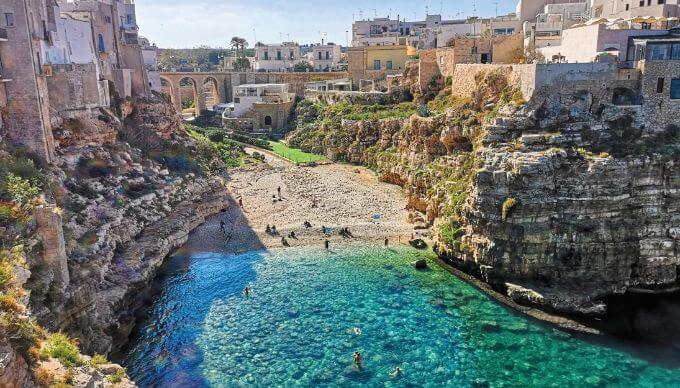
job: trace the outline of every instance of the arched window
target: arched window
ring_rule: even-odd
[[[100,33],[98,36],[98,49],[100,53],[104,53],[105,51],[105,45],[103,36]]]
[[[271,126],[272,124],[272,120],[271,116],[266,116],[265,119],[265,125],[267,126]]]

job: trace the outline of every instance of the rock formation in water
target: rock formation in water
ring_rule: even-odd
[[[332,159],[372,165],[385,181],[402,185],[409,195],[409,207],[424,214],[413,219],[434,224],[440,253],[457,265],[473,273],[520,303],[538,305],[558,312],[589,315],[607,314],[606,297],[631,292],[664,292],[677,288],[680,239],[680,131],[676,125],[655,129],[633,109],[595,101],[590,91],[566,95],[559,89],[526,103],[504,74],[491,72],[477,76],[478,87],[469,98],[455,98],[444,92],[429,105],[437,113],[428,118],[415,114],[408,119],[381,117],[374,107],[302,103],[298,110],[298,129],[289,135],[288,141],[309,151],[322,152]],[[355,111],[372,112],[362,117]]]

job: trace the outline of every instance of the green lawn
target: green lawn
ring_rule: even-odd
[[[274,153],[292,161],[296,163],[316,162],[321,161],[326,159],[323,156],[304,152],[298,149],[291,148],[285,144],[280,142],[269,141],[269,143]]]

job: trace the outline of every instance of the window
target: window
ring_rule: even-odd
[[[680,79],[672,79],[671,82],[671,93],[670,98],[673,99],[680,99]]]
[[[628,11],[630,9],[630,5],[628,4],[625,5],[625,10]]]
[[[374,60],[374,70],[381,70],[381,61],[379,60]]]
[[[294,51],[291,50],[289,53],[289,57],[291,60],[294,59]]]
[[[664,85],[665,78],[658,78],[657,81],[657,85],[656,92],[659,93],[663,93]]]
[[[381,26],[379,25],[371,25],[370,28],[370,35],[377,35],[381,34],[382,30]]]
[[[665,0],[658,0],[658,5],[662,5],[665,4]]]
[[[278,49],[276,57],[278,61],[279,60],[282,60],[282,52],[279,50]]]
[[[393,62],[391,61],[387,61],[386,64],[386,69],[388,70],[392,70],[393,68]]]
[[[669,59],[676,60],[680,60],[680,43],[676,43],[672,45],[671,56],[671,58]]]
[[[650,6],[651,6],[651,1],[653,0],[647,0],[647,5]]]
[[[648,51],[647,60],[653,61],[668,60],[668,50],[669,46],[666,44],[652,44],[648,46]]]
[[[111,24],[112,20],[113,19],[109,16],[105,16],[105,21],[107,24]]]
[[[8,27],[14,27],[15,25],[15,21],[14,14],[12,13],[5,13],[5,26]]]
[[[127,14],[126,17],[126,21],[128,25],[131,24],[133,19],[131,14]]]
[[[322,60],[322,53],[320,50],[318,53],[318,59],[321,60]]]
[[[640,7],[644,7],[644,2],[645,4],[644,0],[640,0],[639,5]]]
[[[330,54],[327,50],[325,54],[325,59],[328,60],[330,59]]]
[[[272,124],[272,117],[270,116],[266,116],[264,120],[265,126],[271,126]]]
[[[266,50],[264,53],[264,60],[269,60],[269,54]]]
[[[98,49],[100,53],[104,53],[105,51],[105,45],[103,36],[100,33],[98,36]]]

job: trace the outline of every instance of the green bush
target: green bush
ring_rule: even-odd
[[[104,356],[99,354],[95,354],[88,362],[88,366],[95,368],[100,365],[108,364],[109,362]]]
[[[81,364],[80,353],[74,340],[72,340],[64,334],[60,333],[56,333],[48,336],[41,350],[41,354],[44,356],[54,358],[60,361],[61,364],[68,367],[79,365]]]
[[[119,368],[112,374],[107,377],[107,379],[110,383],[115,384],[120,383],[125,373],[124,369],[120,368]]]

